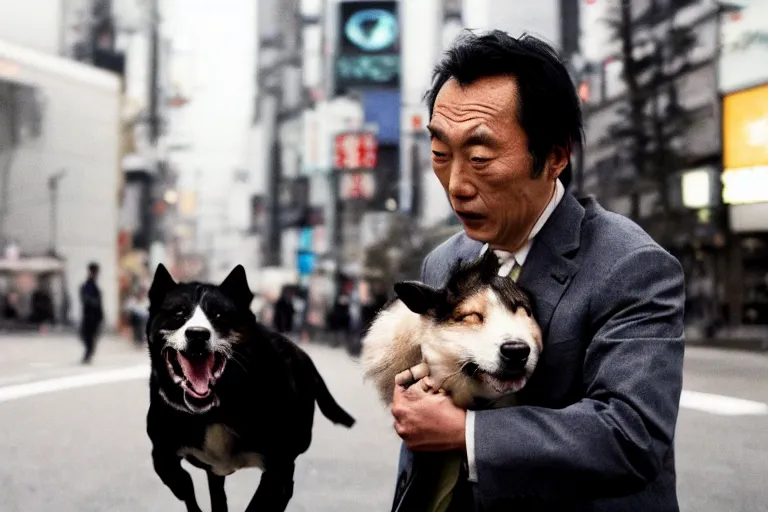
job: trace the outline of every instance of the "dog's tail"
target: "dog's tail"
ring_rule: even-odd
[[[334,423],[350,428],[354,425],[355,419],[344,410],[335,400],[328,389],[322,377],[312,362],[310,361],[314,371],[315,377],[315,398],[320,410],[324,416]]]

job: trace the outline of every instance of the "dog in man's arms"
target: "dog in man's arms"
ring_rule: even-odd
[[[237,266],[220,285],[175,282],[164,266],[159,265],[149,292],[150,308],[147,332],[151,362],[150,403],[147,419],[147,431],[153,446],[152,455],[155,471],[189,512],[200,512],[190,475],[181,465],[182,459],[207,472],[212,512],[226,512],[228,508],[224,485],[226,476],[242,468],[257,467],[262,470],[261,480],[245,512],[284,512],[293,494],[294,460],[310,447],[315,403],[323,414],[334,423],[351,428],[355,420],[337,404],[308,355],[288,339],[258,323],[250,309],[252,296],[243,266]]]
[[[428,376],[432,390],[446,392],[457,406],[470,409],[502,407],[516,404],[515,396],[525,385],[535,369],[542,349],[541,330],[532,315],[531,296],[509,277],[499,275],[500,264],[494,252],[489,249],[475,261],[455,267],[444,287],[437,289],[416,281],[398,282],[394,286],[397,297],[380,311],[364,337],[361,359],[367,378],[373,381],[381,399],[388,405],[392,402],[395,382],[405,386]]]

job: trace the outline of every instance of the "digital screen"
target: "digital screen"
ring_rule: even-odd
[[[397,2],[385,2],[340,2],[339,32],[338,37],[338,49],[335,66],[337,93],[343,95],[349,88],[382,87],[395,87],[399,86],[400,66],[400,26],[397,11]]]

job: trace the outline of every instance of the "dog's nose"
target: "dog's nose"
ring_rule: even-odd
[[[188,341],[192,343],[205,343],[209,341],[211,337],[211,333],[210,330],[204,327],[190,327],[185,330],[185,335]]]
[[[501,358],[506,362],[511,363],[518,363],[525,364],[530,353],[530,347],[525,342],[519,341],[510,341],[503,343],[500,347]]]

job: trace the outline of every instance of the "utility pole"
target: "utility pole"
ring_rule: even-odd
[[[148,107],[149,115],[148,121],[149,125],[149,136],[152,146],[156,148],[160,132],[159,107],[158,103],[159,55],[159,19],[158,0],[150,0],[150,27],[149,62],[150,66],[149,75],[149,103]]]
[[[62,170],[48,178],[48,184],[50,195],[50,228],[49,251],[50,256],[55,257],[57,256],[58,213],[58,191],[59,183],[66,173]]]

